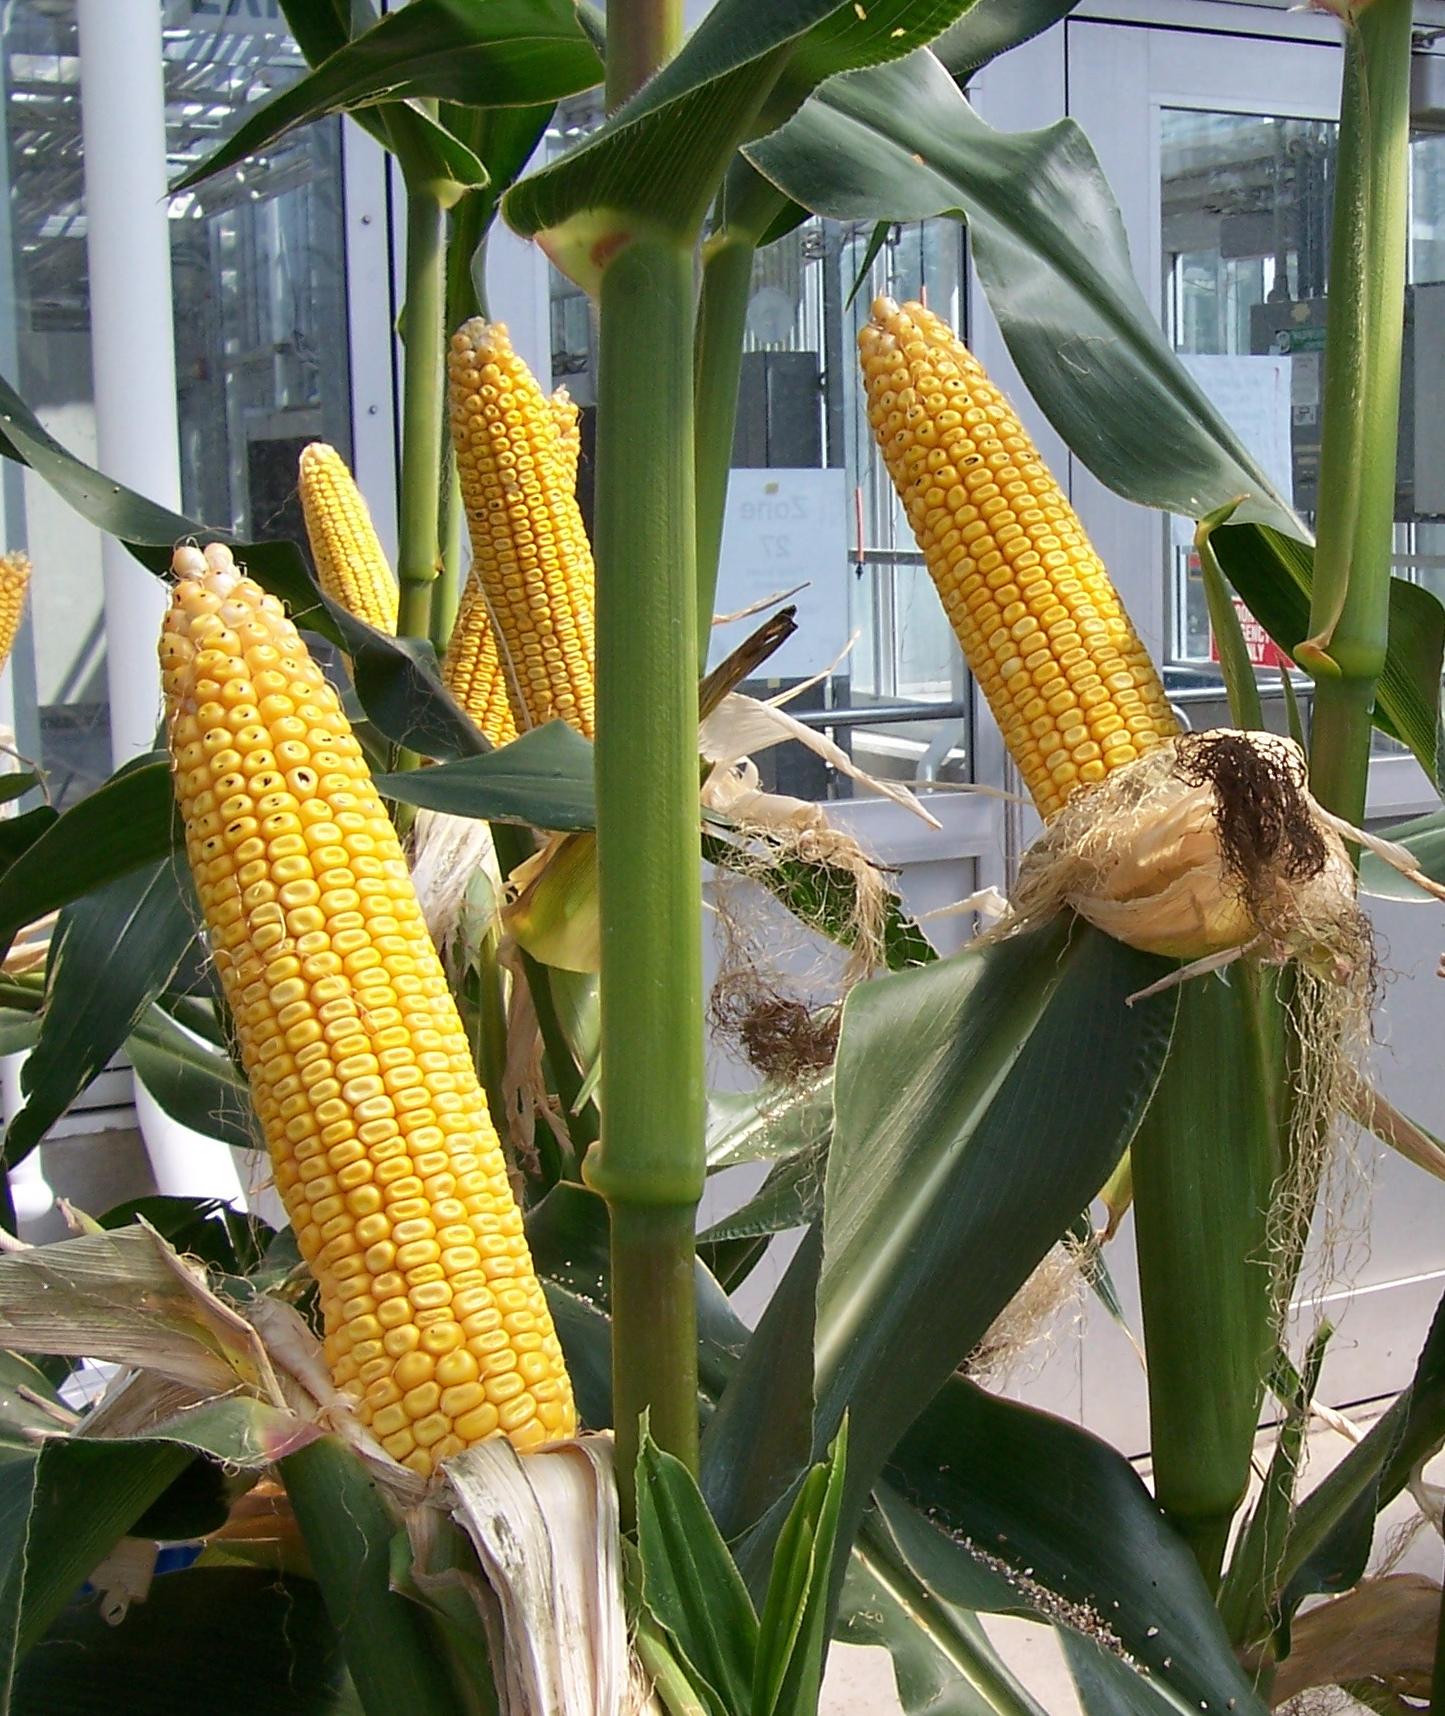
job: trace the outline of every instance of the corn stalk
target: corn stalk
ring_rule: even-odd
[[[1296,656],[1315,681],[1310,783],[1319,800],[1338,815],[1359,823],[1364,815],[1372,707],[1387,645],[1407,229],[1411,20],[1410,0],[1371,0],[1344,12],[1345,56],[1329,289],[1329,341],[1325,358],[1323,434],[1319,478],[1320,503],[1309,634]]]
[[[601,283],[597,440],[597,712],[596,793],[601,942],[602,1139],[587,1163],[587,1178],[610,1204],[612,1234],[613,1385],[619,1480],[627,1516],[643,1413],[658,1445],[694,1469],[697,1460],[696,1319],[693,1284],[695,1207],[702,1193],[704,1101],[697,797],[692,366],[694,253],[690,235],[639,235],[609,262]],[[681,10],[674,0],[615,0],[609,8],[608,95],[614,103],[628,92],[681,42]]]

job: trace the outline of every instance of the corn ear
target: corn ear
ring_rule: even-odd
[[[389,1454],[424,1475],[449,1455],[500,1432],[523,1450],[575,1432],[570,1384],[468,1045],[397,840],[338,699],[276,600],[239,574],[225,548],[177,551],[177,583],[160,645],[175,787],[215,964],[232,1011],[256,1108],[300,1249],[319,1283],[331,1375]]]
[[[590,738],[594,725],[593,563],[575,496],[576,450],[575,423],[565,437],[558,430],[571,402],[549,402],[521,358],[511,348],[505,325],[474,318],[453,337],[449,354],[450,420],[474,560],[448,654],[447,680],[482,679],[484,635],[492,636],[518,731],[560,717]],[[491,623],[486,634],[479,627],[483,613]]]
[[[1069,502],[1043,463],[1015,413],[948,325],[920,305],[879,298],[858,337],[871,425],[958,641],[996,716],[1008,749],[1043,817],[1051,817],[1073,792],[1142,755],[1179,730],[1153,666]]]
[[[318,442],[308,445],[300,454],[298,488],[317,577],[324,593],[375,628],[396,635],[399,591],[376,533],[366,503],[341,455],[328,444]]]

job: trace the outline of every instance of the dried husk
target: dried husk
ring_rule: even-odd
[[[1006,928],[1016,930],[1068,907],[1107,933],[1143,951],[1195,962],[1251,948],[1273,962],[1297,957],[1342,982],[1372,965],[1368,926],[1356,907],[1354,871],[1340,834],[1307,792],[1305,759],[1293,741],[1268,733],[1226,731],[1180,736],[1072,798],[1024,857]]]

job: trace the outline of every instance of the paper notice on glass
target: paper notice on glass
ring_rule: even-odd
[[[845,472],[841,469],[741,468],[730,472],[715,608],[716,614],[732,614],[800,585],[787,601],[797,609],[798,631],[763,667],[766,678],[802,678],[829,668],[847,643],[849,563]],[[764,621],[762,612],[713,629],[709,665],[715,665]]]
[[[1292,401],[1292,363],[1299,361],[1286,355],[1181,354],[1179,358],[1286,501],[1293,499],[1293,476],[1291,435]],[[1194,522],[1177,518],[1174,538],[1183,545],[1193,541]]]

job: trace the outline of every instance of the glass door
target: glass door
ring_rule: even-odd
[[[1068,25],[1068,107],[1088,133],[1119,199],[1139,280],[1182,358],[1307,520],[1316,506],[1321,365],[1327,332],[1327,265],[1341,55],[1333,22],[1292,14],[1267,26],[1299,33],[1294,40],[1087,23]],[[1338,1405],[1370,1400],[1404,1383],[1445,1279],[1445,1189],[1367,1139],[1329,1194],[1330,1222],[1361,1238],[1370,1213],[1370,1244],[1320,1265],[1313,1288],[1339,1330],[1331,1345],[1321,1396]],[[1445,494],[1445,440],[1434,427],[1445,320],[1436,305],[1445,270],[1445,137],[1421,135],[1413,144],[1410,279],[1395,552],[1395,573],[1434,584],[1445,569]],[[1141,615],[1195,726],[1222,719],[1222,697],[1209,701],[1210,639],[1186,531],[1113,496],[1074,464],[1074,500],[1105,552],[1131,611]],[[1438,1074],[1445,994],[1434,976],[1438,927],[1423,908],[1370,901],[1384,964],[1391,974],[1378,1024],[1376,1078],[1392,1100],[1431,1129],[1445,1123]],[[1382,742],[1371,764],[1371,818],[1403,817],[1438,803],[1413,758]],[[1091,1376],[1102,1400],[1119,1379],[1091,1325],[1080,1368],[1086,1413]],[[1266,692],[1278,669],[1262,668]]]

